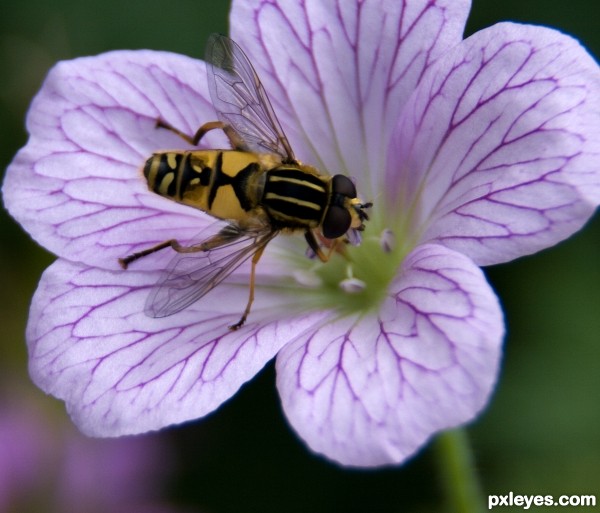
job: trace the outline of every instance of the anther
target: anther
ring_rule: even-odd
[[[382,232],[379,240],[380,246],[385,253],[390,253],[395,247],[395,236],[391,229],[386,228]]]

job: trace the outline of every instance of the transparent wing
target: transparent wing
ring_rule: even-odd
[[[180,311],[201,298],[221,282],[244,262],[276,236],[278,232],[268,229],[258,232],[244,232],[230,224],[213,237],[193,245],[191,247],[209,246],[210,249],[186,253],[178,253],[170,263],[163,275],[151,291],[145,304],[145,313],[150,317],[156,318],[167,317]]]
[[[259,152],[276,153],[287,161],[295,161],[292,150],[262,85],[251,63],[241,48],[231,39],[220,34],[212,34],[209,38],[207,45],[206,60],[209,65],[208,83],[212,101],[220,120],[233,128],[247,145],[249,150]]]

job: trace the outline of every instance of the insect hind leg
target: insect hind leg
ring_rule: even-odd
[[[204,123],[196,132],[193,137],[176,128],[160,118],[158,118],[156,122],[156,128],[163,128],[173,132],[179,136],[191,145],[198,146],[201,139],[211,130],[219,129],[223,131],[227,137],[233,149],[240,151],[248,151],[249,147],[231,126],[221,121],[213,121]]]
[[[204,251],[209,251],[217,247],[234,241],[242,236],[243,232],[237,227],[233,225],[227,225],[216,234],[210,237],[199,244],[195,244],[188,246],[183,246],[175,239],[168,240],[146,249],[118,259],[120,265],[123,269],[127,269],[129,264],[139,259],[166,248],[170,247],[175,251],[179,253],[192,253]]]
[[[168,130],[176,134],[187,142],[192,145],[197,145],[199,142],[194,142],[195,136],[193,137],[187,134],[168,123],[159,117],[156,121],[155,128],[163,128]]]
[[[119,258],[118,261],[120,265],[123,269],[128,269],[129,264],[139,259],[168,247],[170,247],[178,253],[191,253],[206,250],[201,246],[182,246],[176,239],[170,239],[159,244],[141,251],[134,253],[123,258]]]

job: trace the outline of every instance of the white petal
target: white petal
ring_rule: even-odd
[[[27,332],[32,378],[40,388],[64,400],[76,424],[86,433],[97,436],[116,436],[143,432],[201,417],[212,411],[236,392],[242,384],[254,376],[307,322],[311,325],[311,316],[299,316],[284,322],[289,313],[282,298],[263,289],[257,290],[255,304],[246,325],[234,333],[227,328],[238,320],[246,304],[248,287],[223,283],[201,300],[179,313],[163,319],[151,319],[142,312],[148,291],[157,278],[157,273],[128,271],[116,272],[93,269],[58,260],[44,274],[33,299]]]
[[[555,244],[583,226],[600,200],[600,68],[576,41],[556,31],[540,27],[506,23],[497,25],[472,36],[437,62],[421,83],[403,113],[392,144],[388,166],[388,194],[398,210],[414,212],[413,228],[423,241],[437,241],[466,254],[482,265],[504,262]]]
[[[474,418],[488,401],[498,374],[504,328],[502,315],[497,299],[480,270],[466,257],[441,246],[428,245],[419,247],[405,259],[401,273],[391,287],[390,295],[377,313],[332,320],[299,336],[297,340],[282,349],[277,358],[277,383],[286,415],[294,428],[313,450],[345,465],[370,466],[399,463],[411,456],[436,432],[462,424]]]
[[[396,0],[369,0],[361,2],[334,2],[315,0],[304,2],[268,2],[253,0],[233,2],[231,17],[231,33],[252,59],[299,159],[312,164],[331,174],[342,173],[355,177],[364,195],[369,196],[379,190],[383,179],[385,153],[392,129],[403,106],[425,70],[442,52],[460,42],[471,2],[463,0],[448,0],[400,2]]]
[[[117,259],[171,238],[188,240],[210,221],[204,214],[161,197],[150,191],[140,170],[146,159],[155,151],[189,147],[184,140],[168,130],[155,128],[158,117],[192,135],[202,123],[216,118],[209,99],[204,63],[174,54],[148,51],[120,51],[58,63],[50,72],[42,88],[34,100],[26,120],[30,139],[8,168],[3,187],[3,199],[9,211],[39,243],[54,253],[70,260],[110,269],[118,268]],[[226,148],[216,134],[210,133],[204,142]]]

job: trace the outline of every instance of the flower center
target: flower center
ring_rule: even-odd
[[[342,253],[337,252],[332,255],[329,261],[325,263],[305,258],[300,262],[295,258],[294,266],[301,265],[294,273],[295,280],[301,287],[295,290],[303,300],[304,306],[313,309],[330,309],[338,311],[342,315],[357,313],[366,313],[377,308],[387,295],[388,288],[409,248],[409,244],[403,243],[397,228],[389,227],[374,219],[370,222],[363,233],[360,245],[345,245]]]

